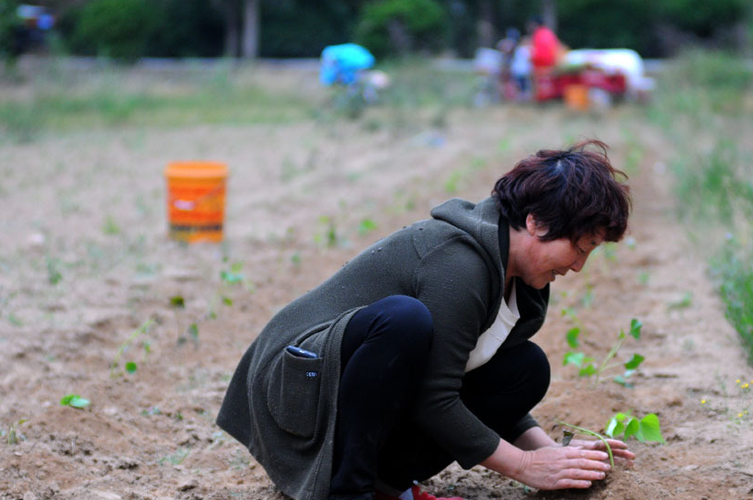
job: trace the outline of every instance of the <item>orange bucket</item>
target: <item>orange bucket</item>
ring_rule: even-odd
[[[588,94],[589,90],[586,85],[576,84],[568,85],[564,88],[564,99],[567,106],[572,109],[579,111],[587,111],[589,107],[589,96]]]
[[[167,183],[167,207],[169,234],[171,239],[192,243],[201,241],[220,242],[223,237],[223,231],[226,185],[228,170],[226,164],[212,161],[176,161],[168,164],[164,172]]]

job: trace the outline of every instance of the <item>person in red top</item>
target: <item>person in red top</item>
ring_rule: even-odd
[[[553,86],[551,80],[551,72],[557,61],[557,55],[560,48],[560,43],[554,32],[549,27],[545,26],[541,17],[536,16],[531,21],[529,26],[532,32],[532,39],[531,58],[534,70],[534,83],[536,99],[540,101],[548,98],[553,90]]]

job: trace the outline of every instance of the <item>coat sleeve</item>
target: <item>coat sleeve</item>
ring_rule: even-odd
[[[435,248],[424,257],[416,270],[414,281],[416,297],[424,303],[431,313],[434,326],[434,335],[427,365],[427,373],[414,408],[414,418],[423,429],[456,459],[463,468],[470,468],[492,455],[499,443],[499,435],[480,421],[460,400],[460,391],[469,354],[473,350],[490,308],[491,271],[477,251],[461,238],[455,238]]]

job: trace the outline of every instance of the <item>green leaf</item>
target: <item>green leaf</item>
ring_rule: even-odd
[[[230,268],[230,272],[233,274],[240,274],[243,268],[243,263],[241,262],[236,262],[232,264]]]
[[[228,284],[234,284],[243,283],[244,277],[242,274],[229,272],[223,270],[220,273],[220,277],[222,281]]]
[[[572,348],[578,347],[579,343],[578,337],[580,333],[580,328],[576,327],[572,327],[566,334],[567,344]]]
[[[605,429],[605,434],[611,438],[621,435],[624,431],[624,424],[615,416],[609,421]]]
[[[170,303],[172,307],[179,308],[185,308],[185,301],[183,296],[177,295],[170,298]]]
[[[585,358],[585,353],[579,352],[569,352],[564,355],[563,361],[563,366],[570,365],[568,364],[574,365],[578,367],[581,367]]]
[[[138,367],[136,363],[131,361],[132,362],[127,362],[125,366],[126,371],[131,374],[136,372]]]
[[[643,325],[641,321],[635,318],[631,320],[630,331],[630,335],[634,337],[635,339],[639,339],[641,334],[641,329]]]
[[[640,425],[637,419],[631,418],[628,423],[625,429],[624,436],[624,441],[635,435],[637,439],[642,440]]]
[[[597,370],[595,366],[592,364],[590,364],[580,370],[579,372],[579,376],[583,377],[584,376],[591,376],[595,374],[596,374]]]
[[[358,234],[362,236],[367,234],[372,231],[377,229],[378,227],[377,223],[373,220],[367,218],[360,221],[358,228]]]
[[[635,370],[645,359],[645,357],[639,354],[634,354],[632,358],[627,362],[624,365],[626,369],[631,370]]]
[[[81,409],[90,405],[90,401],[76,394],[68,394],[59,401],[62,406],[68,406]]]
[[[223,305],[224,304],[227,306],[231,306],[233,305],[233,301],[230,297],[224,296],[222,298]]]
[[[658,416],[654,412],[643,417],[640,422],[640,427],[641,433],[645,441],[650,442],[659,442],[664,443],[665,441],[660,430],[660,424]]]
[[[188,328],[187,331],[191,337],[195,340],[198,340],[199,331],[196,323],[192,323]]]

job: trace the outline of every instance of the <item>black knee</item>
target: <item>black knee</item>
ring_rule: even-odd
[[[384,308],[384,315],[380,318],[392,341],[399,345],[401,349],[422,353],[428,352],[433,334],[433,322],[431,314],[425,305],[419,300],[409,296],[401,295],[393,295],[379,301]]]

